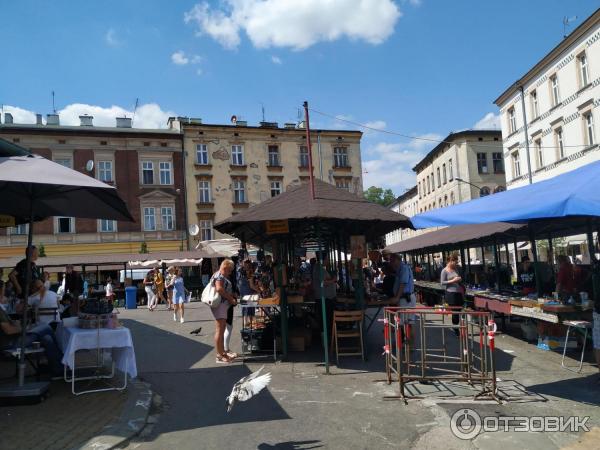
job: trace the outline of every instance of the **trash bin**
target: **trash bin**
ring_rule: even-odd
[[[125,288],[125,305],[126,309],[136,309],[137,307],[137,287],[133,286],[130,286]]]

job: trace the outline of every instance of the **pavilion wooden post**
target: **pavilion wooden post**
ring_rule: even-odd
[[[329,374],[329,357],[327,313],[327,312],[324,288],[324,278],[323,257],[321,237],[319,224],[317,222],[316,231],[319,252],[317,258],[319,270],[319,284],[320,288],[321,310],[322,317],[323,337],[324,355],[326,374]]]
[[[340,284],[340,288],[344,287],[344,284],[342,266],[341,248],[340,235],[336,233],[336,237],[337,261],[337,269],[338,277],[341,282]]]
[[[595,308],[596,312],[598,309],[597,304],[600,300],[600,269],[595,253],[596,248],[594,244],[592,224],[590,219],[588,219],[587,228],[587,233],[588,249],[590,256],[590,261],[592,269],[592,284],[593,290],[592,294]],[[596,236],[600,239],[600,233]]]
[[[513,239],[514,250],[515,260],[515,274],[517,285],[519,282],[519,270],[518,251],[518,247],[516,239],[517,238]]]
[[[534,261],[534,271],[536,282],[536,288],[538,297],[542,296],[542,281],[540,277],[540,271],[538,265],[539,260],[538,259],[538,255],[534,231],[530,229],[529,238],[530,236],[530,243],[533,257]]]
[[[496,281],[496,289],[500,291],[500,283],[501,279],[500,274],[500,259],[499,255],[498,244],[496,238],[494,238],[494,243],[493,247],[494,253],[495,271]]]
[[[465,252],[464,247],[465,246],[461,245],[460,250],[461,263],[462,273],[462,277],[465,278],[466,265],[465,262]]]
[[[348,253],[348,240],[346,235],[344,235],[344,256],[345,278],[344,283],[346,287],[346,294],[350,294],[351,291],[350,286],[350,274],[349,270]]]

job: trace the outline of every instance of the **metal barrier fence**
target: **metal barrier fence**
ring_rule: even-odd
[[[407,398],[423,398],[415,395],[407,395],[405,391],[406,383],[413,381],[425,382],[438,381],[458,381],[465,382],[479,391],[474,395],[474,400],[486,395],[498,401],[494,355],[494,337],[496,326],[490,312],[465,311],[458,307],[429,307],[409,308],[389,307],[384,310],[384,345],[387,381],[390,385],[395,375],[399,384],[399,395],[384,397],[390,399],[401,399],[406,403]],[[437,332],[441,332],[441,339],[434,340]],[[453,316],[459,320],[457,324],[452,323]]]

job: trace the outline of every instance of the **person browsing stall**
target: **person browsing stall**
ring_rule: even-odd
[[[393,289],[393,295],[392,300],[396,301],[401,308],[416,308],[416,298],[413,294],[414,290],[414,277],[410,266],[402,261],[398,254],[392,254],[390,258],[390,265],[395,274]],[[414,322],[415,318],[414,314],[408,317],[409,322]],[[411,334],[408,338],[413,341],[414,333],[412,326],[411,328]]]
[[[440,283],[445,289],[445,301],[450,306],[463,306],[464,300],[462,283],[462,279],[458,272],[458,256],[454,254],[448,257],[446,266],[442,270],[440,276]],[[459,325],[459,316],[456,314],[452,314],[452,321],[453,325]],[[458,335],[458,328],[453,328],[454,333]]]
[[[225,259],[221,264],[219,269],[210,279],[209,283],[214,283],[215,288],[221,298],[220,304],[215,308],[210,308],[216,323],[215,335],[214,338],[216,354],[216,363],[230,363],[234,360],[225,352],[224,345],[224,335],[226,328],[226,324],[227,314],[229,307],[237,305],[237,299],[233,292],[233,286],[229,278],[235,267],[234,262],[230,259]]]
[[[26,258],[20,261],[11,272],[9,275],[10,280],[17,296],[22,299],[26,297],[25,289],[26,275],[27,271],[26,264]],[[36,264],[39,254],[37,247],[31,246],[25,253],[25,255],[29,254],[30,260],[30,267],[31,277],[30,284],[41,278],[41,274],[39,269]]]

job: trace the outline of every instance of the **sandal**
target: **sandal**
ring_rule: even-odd
[[[221,355],[218,355],[216,358],[216,363],[219,364],[228,364],[232,362],[232,360],[225,354]]]
[[[228,358],[233,360],[234,359],[239,357],[239,355],[237,353],[229,351],[228,350],[225,354]]]

